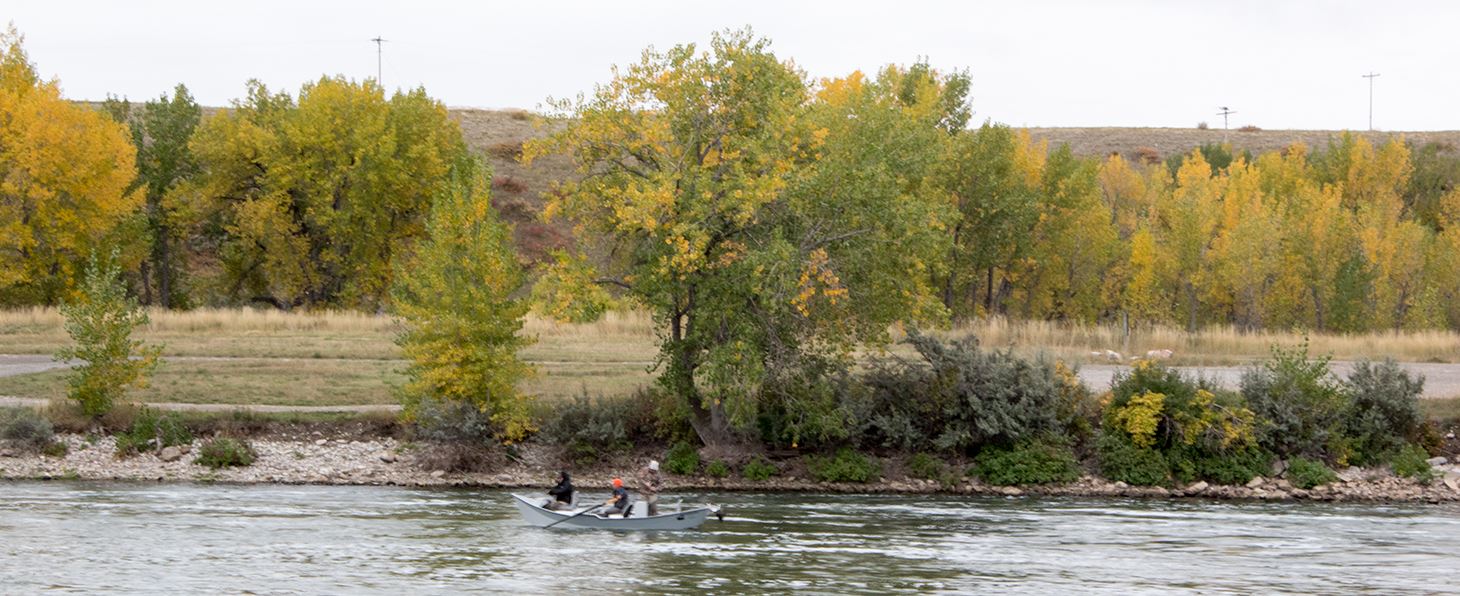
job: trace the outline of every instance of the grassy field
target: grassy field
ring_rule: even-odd
[[[286,313],[277,311],[204,309],[185,312],[154,311],[151,323],[137,335],[145,341],[164,344],[166,360],[149,387],[135,392],[135,398],[147,402],[328,406],[396,403],[392,388],[400,383],[405,364],[392,340],[400,328],[390,317],[350,312]],[[619,395],[652,382],[651,367],[657,355],[653,323],[644,313],[616,312],[593,324],[570,325],[529,317],[523,332],[538,339],[523,355],[537,367],[537,375],[523,383],[522,390],[550,401],[585,394]],[[1244,363],[1266,356],[1273,345],[1295,346],[1305,338],[1294,333],[1244,333],[1231,328],[1213,328],[1194,334],[1163,327],[1135,329],[1127,339],[1119,328],[1107,326],[1074,326],[1043,322],[1012,322],[994,318],[935,333],[950,337],[975,334],[987,348],[1011,348],[1023,354],[1042,352],[1077,363],[1103,362],[1089,353],[1105,349],[1138,354],[1154,349],[1173,349],[1175,364],[1215,365]],[[1460,362],[1460,334],[1438,331],[1406,334],[1314,335],[1308,338],[1313,353],[1348,359],[1392,357],[1403,361]],[[0,354],[49,354],[68,342],[60,316],[54,309],[0,310]],[[47,398],[64,394],[64,371],[54,371],[0,378],[0,394]],[[905,353],[906,347],[893,346],[892,351]]]

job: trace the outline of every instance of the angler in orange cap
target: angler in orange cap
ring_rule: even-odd
[[[626,515],[629,510],[630,504],[630,496],[621,478],[614,478],[612,481],[612,495],[609,500],[605,502],[605,509],[601,510],[601,515],[606,516],[614,514],[621,514]]]

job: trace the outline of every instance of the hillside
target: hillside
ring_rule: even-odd
[[[517,163],[515,158],[523,141],[545,134],[528,112],[517,110],[487,110],[454,108],[449,112],[461,125],[466,141],[474,152],[487,156],[495,169],[494,204],[508,219],[516,224],[519,250],[526,259],[537,262],[550,249],[568,245],[569,226],[563,222],[545,224],[536,217],[542,206],[541,194],[549,188],[550,182],[571,175],[571,163],[565,157],[555,156],[539,160],[529,168]],[[1102,128],[1028,128],[1034,140],[1048,140],[1051,148],[1067,143],[1077,155],[1096,157],[1119,153],[1131,160],[1155,157],[1162,159],[1188,151],[1202,144],[1228,142],[1237,150],[1250,150],[1253,154],[1278,150],[1299,141],[1312,148],[1323,147],[1342,131],[1286,130],[1267,130],[1250,132],[1169,128]],[[1436,131],[1432,132],[1363,132],[1372,141],[1383,141],[1397,134],[1419,145],[1436,142],[1460,148],[1460,131]]]

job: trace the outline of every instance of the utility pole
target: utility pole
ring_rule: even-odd
[[[1372,72],[1360,76],[1369,80],[1369,104],[1368,127],[1369,132],[1374,130],[1372,121],[1373,107],[1373,89],[1374,79],[1381,74]]]
[[[1217,114],[1223,116],[1224,128],[1224,133],[1223,142],[1227,143],[1228,127],[1228,119],[1229,115],[1237,113],[1224,105],[1218,109],[1222,110]]]
[[[384,88],[381,75],[381,68],[382,44],[387,41],[389,41],[380,36],[375,37],[369,40],[377,44],[377,84]]]

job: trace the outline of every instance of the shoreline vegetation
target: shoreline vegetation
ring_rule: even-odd
[[[524,442],[500,445],[482,413],[438,403],[407,423],[390,414],[261,414],[245,412],[163,412],[132,404],[118,404],[98,419],[83,415],[73,403],[59,399],[39,409],[0,409],[0,479],[387,485],[537,489],[561,468],[571,471],[589,491],[616,475],[627,476],[649,459],[660,459],[676,488],[690,490],[935,493],[1014,496],[1033,495],[1442,503],[1460,501],[1460,444],[1456,418],[1425,418],[1418,409],[1419,380],[1383,363],[1361,365],[1346,379],[1331,379],[1323,359],[1310,360],[1305,352],[1279,350],[1246,377],[1240,392],[1210,388],[1154,361],[1141,361],[1100,396],[1063,382],[1065,369],[958,343],[917,336],[914,345],[927,362],[880,361],[861,377],[862,384],[895,394],[863,403],[877,413],[851,413],[857,434],[779,442],[773,432],[736,448],[691,446],[684,423],[655,409],[664,401],[645,389],[625,398],[580,398],[535,411],[536,432]],[[973,395],[962,394],[952,403],[926,380],[948,374],[974,386],[989,379],[1013,380],[1014,401],[984,400],[980,407],[999,410],[1011,438],[960,444],[946,441]],[[910,412],[893,405],[904,391],[921,391],[920,403],[942,403],[945,411],[920,413],[928,420],[896,420]],[[1306,406],[1301,412],[1275,410],[1263,391]],[[1007,378],[1009,370],[1025,370],[1025,379]],[[1034,407],[1008,409],[1020,401]]]
[[[558,469],[569,469],[580,491],[593,493],[604,489],[615,475],[627,478],[649,458],[664,458],[661,452],[643,451],[587,467],[559,466],[560,448],[531,444],[520,451],[518,461],[504,461],[493,471],[454,473],[420,467],[425,446],[389,437],[319,436],[307,433],[303,436],[277,436],[254,439],[251,444],[258,457],[251,466],[214,469],[194,463],[196,445],[170,462],[151,454],[122,460],[114,457],[115,440],[71,433],[58,438],[69,447],[66,457],[53,457],[0,449],[0,481],[92,481],[301,484],[522,489],[532,494],[547,490]],[[1285,472],[1260,477],[1241,485],[1222,485],[1199,481],[1173,486],[1135,486],[1086,474],[1062,484],[999,486],[969,476],[951,484],[907,475],[911,457],[880,458],[888,473],[865,483],[817,481],[809,476],[804,456],[775,461],[784,472],[762,481],[737,476],[717,477],[707,473],[667,476],[670,488],[665,498],[673,500],[675,492],[706,490],[780,492],[943,494],[1016,497],[1027,496],[1166,498],[1197,498],[1227,500],[1422,503],[1460,503],[1455,477],[1460,477],[1460,464],[1436,464],[1443,476],[1428,483],[1395,475],[1389,468],[1348,468],[1338,473],[1333,481],[1307,489],[1296,487]]]

